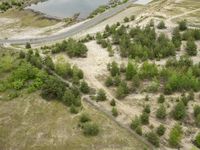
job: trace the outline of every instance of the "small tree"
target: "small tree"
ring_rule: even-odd
[[[171,130],[169,136],[169,144],[173,147],[178,147],[181,141],[183,132],[182,129],[182,128],[179,124],[175,124]]]
[[[105,80],[105,84],[108,88],[109,87],[113,85],[113,81],[111,77],[107,77],[106,82]]]
[[[181,101],[174,107],[173,111],[173,115],[174,119],[179,120],[184,119],[186,116],[186,108],[183,102]]]
[[[111,106],[116,106],[116,103],[114,99],[112,99],[110,103]]]
[[[31,48],[31,44],[28,42],[27,42],[25,47],[26,49],[30,49]]]
[[[125,23],[129,22],[129,18],[127,17],[125,17],[124,20]]]
[[[139,126],[135,129],[135,131],[138,135],[142,135],[142,128],[143,127]]]
[[[196,45],[194,40],[193,39],[189,39],[187,42],[186,49],[188,55],[192,56],[196,56],[197,54],[197,45]]]
[[[158,135],[153,132],[149,132],[147,135],[147,140],[154,145],[154,146],[159,147],[160,143],[159,137],[157,136]]]
[[[83,131],[84,135],[89,136],[94,136],[98,135],[99,131],[99,126],[97,124],[88,122],[89,123],[85,123],[83,127]]]
[[[120,74],[120,70],[117,63],[114,61],[113,61],[110,67],[110,70],[111,74],[113,77],[119,75]]]
[[[187,21],[185,20],[183,20],[179,22],[179,28],[182,32],[183,31],[187,29]]]
[[[144,112],[143,113],[140,117],[141,123],[145,125],[149,124],[149,114],[148,114]]]
[[[135,116],[135,117],[132,121],[130,126],[132,130],[133,129],[134,130],[141,125],[141,121],[139,117],[137,116]]]
[[[157,27],[159,29],[165,29],[166,27],[164,21],[160,21],[160,22]]]
[[[143,112],[148,113],[148,115],[151,111],[150,108],[150,105],[146,105],[143,110]]]
[[[131,21],[135,20],[135,15],[133,15],[130,17]]]
[[[165,134],[166,128],[162,125],[160,125],[160,127],[159,125],[156,131],[156,132],[159,136],[163,136]]]
[[[97,95],[96,100],[99,101],[105,101],[107,99],[105,91],[103,89],[99,89]]]
[[[194,142],[197,147],[200,148],[200,134],[199,132],[195,138],[195,141]]]
[[[137,73],[136,70],[131,62],[129,62],[126,69],[126,78],[127,80],[131,80],[136,73]]]
[[[158,99],[158,103],[164,103],[165,101],[165,96],[162,94],[161,94]]]
[[[90,89],[87,83],[88,82],[82,81],[80,85],[80,88],[81,92],[86,94],[90,92]]]
[[[156,116],[157,118],[161,119],[165,119],[166,117],[166,107],[165,109],[164,105],[162,105],[157,109]]]

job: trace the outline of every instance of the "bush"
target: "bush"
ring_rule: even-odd
[[[142,128],[143,127],[139,126],[135,129],[135,131],[138,135],[142,135],[143,133],[142,132]]]
[[[195,119],[195,120],[197,127],[200,127],[200,114],[198,114],[196,118]]]
[[[130,17],[131,21],[135,20],[135,15],[133,15]]]
[[[200,113],[200,106],[196,105],[194,108],[194,117],[197,117]]]
[[[26,44],[25,48],[28,49],[32,48],[31,47],[31,44],[30,43],[26,43]]]
[[[70,112],[73,114],[77,114],[78,112],[78,108],[73,105],[70,107]]]
[[[174,119],[179,120],[184,119],[186,116],[186,108],[183,102],[181,101],[174,107],[173,111],[173,115]]]
[[[97,94],[96,99],[98,101],[105,101],[107,99],[105,91],[103,89],[99,89]]]
[[[114,99],[112,99],[110,103],[111,106],[116,106],[116,103]]]
[[[162,125],[160,125],[160,127],[159,125],[156,131],[156,132],[159,136],[163,136],[165,134],[166,128]]]
[[[158,135],[153,132],[149,132],[147,135],[147,140],[154,145],[154,146],[159,147],[160,143],[159,137],[157,136]]]
[[[165,119],[167,114],[166,113],[166,107],[165,109],[164,105],[162,105],[157,109],[156,113],[156,117],[160,119]]]
[[[196,56],[197,54],[197,46],[194,41],[193,39],[189,39],[187,42],[186,47],[187,54],[191,56]]]
[[[125,24],[127,22],[129,22],[129,18],[127,17],[125,17],[124,20]]]
[[[149,114],[148,114],[144,112],[143,113],[140,117],[141,122],[144,126],[145,125],[149,124]]]
[[[160,21],[160,22],[157,26],[158,29],[165,29],[166,27],[164,21]]]
[[[148,113],[148,115],[151,111],[150,108],[150,105],[146,105],[143,110],[143,112]]]
[[[158,103],[164,103],[165,101],[165,96],[162,94],[161,94],[158,99]]]
[[[179,22],[179,28],[182,32],[183,31],[187,29],[187,21],[185,20],[183,20]]]
[[[179,124],[175,124],[171,130],[169,136],[169,144],[173,147],[178,147],[181,141],[183,132],[181,126]]]
[[[85,123],[91,121],[91,120],[88,114],[83,113],[80,117],[80,121],[81,123]]]
[[[80,85],[80,88],[81,92],[86,94],[90,92],[90,89],[88,85],[85,81],[82,81]]]
[[[113,85],[113,81],[111,77],[107,77],[106,82],[105,80],[105,84],[108,88],[109,87]]]
[[[135,67],[134,66],[131,62],[129,62],[126,69],[126,78],[127,80],[131,80],[132,79],[134,75],[136,75],[137,72]]]
[[[98,135],[99,131],[99,126],[97,124],[93,123],[85,123],[83,127],[83,131],[84,135],[89,136],[94,136]]]
[[[112,109],[112,114],[115,118],[116,117],[118,116],[118,112],[116,108],[114,106]]]

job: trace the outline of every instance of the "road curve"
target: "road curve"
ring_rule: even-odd
[[[114,8],[112,8],[105,12],[84,23],[80,25],[73,28],[72,29],[62,33],[54,35],[52,35],[45,37],[33,38],[15,39],[0,39],[0,44],[27,44],[25,43],[37,44],[49,42],[51,42],[67,38],[68,37],[72,36],[80,32],[98,24],[99,23],[110,17],[111,17],[116,14],[125,9],[133,4],[133,2],[138,1],[136,0],[129,0],[129,1],[125,3]]]

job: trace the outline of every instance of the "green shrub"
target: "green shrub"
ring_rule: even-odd
[[[178,147],[181,141],[183,133],[182,128],[179,124],[175,124],[171,130],[169,136],[169,144],[173,147]]]
[[[166,113],[166,109],[164,105],[162,105],[157,109],[156,113],[156,117],[160,119],[165,119],[167,114]]]
[[[156,133],[160,136],[163,136],[165,134],[166,128],[162,125],[158,126],[158,128],[156,129]]]
[[[117,118],[118,114],[117,108],[113,107],[112,110],[112,114],[115,118],[116,116]]]
[[[83,123],[85,123],[91,121],[91,120],[88,114],[84,113],[82,114],[81,114],[80,118],[80,122]]]
[[[83,131],[84,135],[89,136],[94,136],[98,135],[99,131],[99,126],[97,124],[93,123],[88,122],[90,123],[85,123],[83,127]]]
[[[186,116],[186,108],[183,102],[181,101],[174,107],[173,111],[173,115],[174,119],[179,120],[184,119]]]
[[[195,141],[194,142],[197,147],[200,148],[200,134],[199,132],[195,138]]]
[[[157,136],[158,135],[153,132],[149,132],[146,136],[147,136],[147,140],[152,144],[157,147],[159,147],[160,143],[159,137]]]
[[[157,26],[158,29],[165,29],[166,27],[164,21],[160,21],[158,25]]]
[[[104,90],[103,89],[99,89],[97,94],[96,99],[98,101],[103,101],[107,100],[106,94]]]

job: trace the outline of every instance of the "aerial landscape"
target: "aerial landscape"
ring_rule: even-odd
[[[200,150],[200,0],[0,0],[0,150]]]

